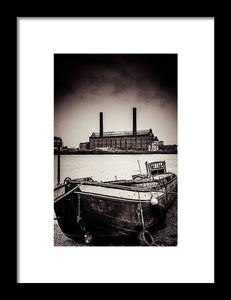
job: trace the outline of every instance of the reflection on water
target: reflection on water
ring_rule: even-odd
[[[61,155],[60,160],[61,168],[60,172],[60,176],[61,182],[67,177],[73,178],[84,177],[91,177],[95,180],[102,180],[102,181],[118,179],[132,179],[131,175],[139,173],[139,165],[140,163],[141,172],[146,174],[145,162],[161,161],[162,160],[166,161],[166,165],[167,171],[177,173],[177,154],[161,154],[123,155],[113,155]],[[54,185],[58,184],[57,183],[57,155],[54,155]]]

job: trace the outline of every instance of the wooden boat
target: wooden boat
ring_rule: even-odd
[[[118,180],[107,182],[100,182],[94,181],[91,177],[74,179],[66,178],[63,184],[56,188],[55,192],[63,190],[63,192],[55,198],[54,204],[54,208],[59,226],[66,236],[80,241],[84,241],[89,244],[93,238],[124,236],[128,237],[133,236],[138,237],[141,245],[155,245],[151,230],[158,224],[165,221],[165,215],[166,211],[172,202],[176,199],[177,183],[177,178],[176,174],[170,172],[166,172],[166,165],[164,161],[159,162],[146,163],[147,174],[137,174],[132,176],[132,180]]]

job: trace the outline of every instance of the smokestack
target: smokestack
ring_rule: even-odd
[[[136,113],[136,109],[134,106],[133,111],[133,135],[134,137],[137,133],[137,128]]]
[[[103,135],[103,112],[100,112],[100,137],[104,136]]]

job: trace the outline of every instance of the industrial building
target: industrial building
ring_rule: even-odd
[[[158,150],[158,145],[159,143],[163,144],[163,142],[159,142],[159,139],[153,134],[152,129],[142,130],[137,130],[137,123],[136,108],[133,108],[133,126],[131,131],[119,131],[103,132],[103,114],[104,113],[100,112],[100,132],[98,133],[93,132],[89,139],[89,145],[90,149],[94,149],[101,148],[105,149],[138,150]]]
[[[80,151],[84,150],[88,150],[89,148],[89,142],[83,142],[79,144],[79,150],[82,150]]]

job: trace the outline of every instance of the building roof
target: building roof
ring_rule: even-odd
[[[80,142],[81,146],[83,144],[89,144],[89,142]]]
[[[120,136],[133,136],[133,132],[131,131],[112,131],[108,132],[103,132],[103,137],[107,137]],[[150,131],[151,132],[153,131],[150,129],[146,130],[137,130],[136,136],[137,134],[137,136],[142,135],[149,135]],[[100,137],[100,136],[99,132],[93,132],[91,136],[92,137]]]

